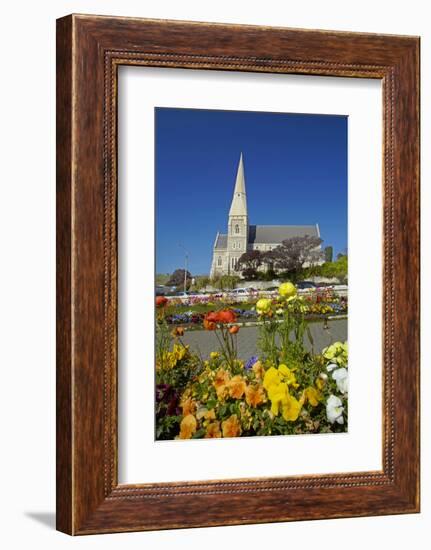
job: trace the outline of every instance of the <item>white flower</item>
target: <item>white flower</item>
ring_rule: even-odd
[[[338,366],[337,364],[331,363],[332,364],[328,364],[327,367],[326,366],[328,372],[330,372],[335,369],[339,367]]]
[[[344,424],[344,420],[343,415],[344,407],[342,406],[342,402],[340,398],[334,395],[330,395],[328,399],[326,404],[326,408],[327,418],[330,423],[336,422],[340,424]]]
[[[346,368],[343,367],[338,369],[333,372],[332,377],[336,382],[338,390],[343,394],[346,394],[348,391],[348,372]]]

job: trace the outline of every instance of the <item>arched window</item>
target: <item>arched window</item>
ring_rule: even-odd
[[[237,243],[233,242],[232,247],[234,250],[236,248],[236,244]]]
[[[238,249],[242,248],[241,247],[241,243],[239,241],[238,243]]]
[[[222,264],[222,258],[220,257],[218,257],[218,266],[221,266]]]
[[[236,224],[235,227],[235,234],[239,234],[240,233],[240,229],[238,224]]]

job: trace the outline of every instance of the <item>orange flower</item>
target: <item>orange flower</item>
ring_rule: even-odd
[[[220,428],[220,424],[217,420],[216,422],[212,422],[207,425],[206,431],[205,438],[220,438],[222,435]]]
[[[235,399],[240,399],[243,395],[245,393],[246,387],[246,383],[244,379],[239,375],[235,375],[230,381],[228,385],[229,385],[229,395]]]
[[[182,420],[180,426],[180,430],[179,439],[190,439],[196,431],[197,427],[197,423],[196,418],[191,414],[187,414]]]
[[[259,361],[257,361],[252,367],[252,369],[255,374],[256,378],[260,379],[264,379],[263,378],[265,374],[265,370],[261,362]]]
[[[216,329],[216,325],[215,322],[211,321],[209,321],[206,317],[203,322],[204,329],[207,330],[211,330],[211,331]]]
[[[223,369],[219,369],[216,374],[213,384],[216,390],[217,395],[218,399],[224,398],[225,390],[227,389],[230,378],[228,372]]]
[[[172,332],[172,336],[175,337],[179,337],[183,336],[185,331],[183,327],[175,327]]]
[[[240,328],[238,325],[234,325],[229,328],[229,332],[232,334],[237,334],[239,332]]]
[[[180,405],[182,409],[183,416],[187,416],[196,412],[196,403],[190,396],[186,399],[181,401]]]
[[[241,427],[240,423],[236,414],[233,414],[226,420],[222,422],[222,429],[223,437],[237,437],[241,435]]]
[[[248,386],[245,393],[246,395],[246,401],[248,405],[252,407],[256,407],[265,401],[265,394],[263,388],[260,386]]]
[[[156,305],[157,308],[162,307],[163,307],[167,304],[168,300],[166,297],[162,296],[157,296],[155,301]]]

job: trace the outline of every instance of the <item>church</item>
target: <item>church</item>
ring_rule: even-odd
[[[275,248],[280,245],[282,241],[294,237],[302,237],[307,236],[320,238],[319,224],[311,225],[249,225],[247,203],[243,157],[241,152],[238,166],[233,196],[229,212],[227,232],[223,234],[218,232],[214,241],[212,261],[210,274],[211,278],[221,275],[241,275],[238,266],[238,260],[245,251],[257,250],[264,252]]]

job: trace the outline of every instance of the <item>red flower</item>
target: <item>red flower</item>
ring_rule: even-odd
[[[167,304],[168,300],[166,297],[162,296],[157,296],[155,301],[156,305],[157,308],[162,307],[163,307]]]
[[[218,312],[209,312],[205,315],[204,322],[204,327],[208,330],[213,330],[216,328],[216,324],[219,323],[225,324],[232,323],[236,321],[236,314],[231,310],[223,310]]]
[[[223,323],[232,323],[236,321],[236,315],[234,311],[230,310],[223,310],[218,313],[218,322]]]
[[[240,327],[238,325],[234,325],[229,328],[230,335],[231,334],[235,334],[239,332]]]
[[[209,322],[216,323],[219,321],[218,316],[219,315],[215,312],[208,312],[205,317],[205,320]]]

